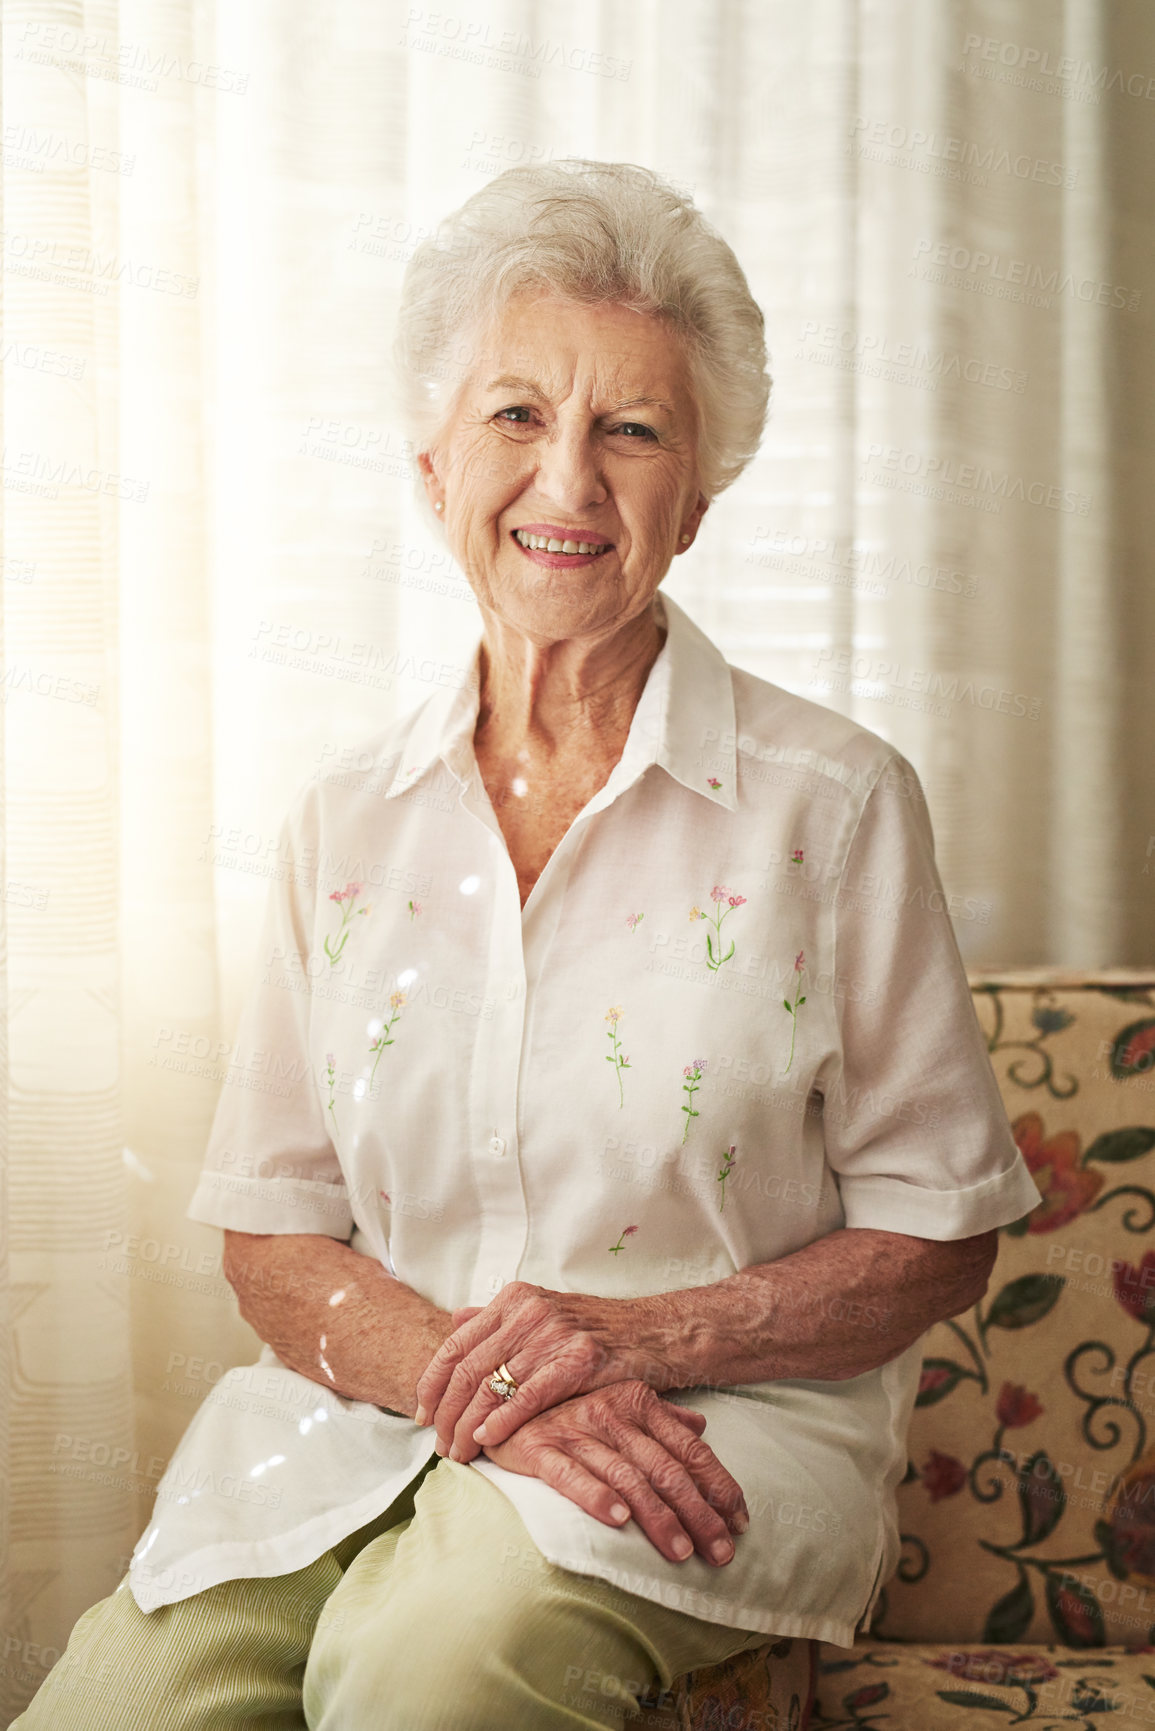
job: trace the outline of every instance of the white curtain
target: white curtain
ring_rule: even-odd
[[[574,8],[557,0],[459,0],[452,11],[386,0],[3,0],[3,481],[0,1112],[5,1114],[1,1251],[4,1724],[33,1692],[79,1613],[118,1581],[167,1455],[221,1369],[253,1351],[219,1271],[217,1235],[182,1218],[229,1053],[284,805],[298,785],[460,666],[474,613],[460,576],[419,527],[385,365],[404,260],[430,224],[506,165],[568,155],[642,161],[687,187],[737,251],[767,318],[776,392],[765,447],[668,584],[736,663],[859,718],[910,756],[926,784],[968,963],[1144,964],[1155,946],[1149,696],[1155,675],[1155,587],[1151,583],[1155,256],[1147,173],[1155,142],[1155,14],[1145,0],[648,0]]]

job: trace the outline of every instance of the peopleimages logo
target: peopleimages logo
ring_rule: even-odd
[[[933,391],[942,379],[961,380],[991,388],[1024,392],[1029,373],[983,358],[907,340],[896,340],[885,334],[840,327],[808,319],[800,331],[794,353],[795,357],[856,370],[897,382],[913,383]]]
[[[1062,162],[1033,157],[1024,152],[1014,153],[1001,143],[984,142],[898,122],[857,116],[851,128],[848,151],[882,161],[891,160],[895,166],[917,167],[926,173],[934,165],[970,171],[984,185],[988,175],[1002,173],[1021,180],[1071,188],[1077,184],[1079,170],[1065,168]]]
[[[515,28],[498,29],[492,22],[419,6],[410,6],[398,44],[403,47],[431,50],[477,65],[486,65],[499,70],[521,71],[538,78],[546,65],[627,82],[633,62],[552,38],[534,38]]]
[[[1031,80],[1048,78],[1095,92],[1114,92],[1148,100],[1155,98],[1155,75],[1112,68],[1068,55],[1053,55],[1049,49],[984,36],[973,32],[966,35],[963,48],[965,70],[967,58],[1019,71]]]
[[[934,670],[914,668],[846,649],[837,650],[829,647],[820,651],[814,663],[816,676],[812,684],[840,678],[853,680],[856,695],[874,696],[889,687],[942,699],[949,703],[968,703],[973,707],[1038,720],[1041,714],[1042,700],[1037,697],[1000,688],[989,682]]]
[[[914,245],[912,256],[915,261],[940,269],[977,277],[991,285],[984,292],[995,293],[995,285],[1020,288],[1045,296],[1065,295],[1089,304],[1133,310],[1139,305],[1141,290],[1092,278],[1080,278],[1055,266],[1047,266],[985,250],[922,237]]]
[[[972,493],[989,501],[989,509],[998,510],[1004,500],[1016,500],[1065,512],[1088,515],[1091,504],[1090,497],[1059,485],[990,469],[984,465],[959,461],[952,455],[942,455],[873,442],[866,447],[865,462],[913,482],[936,487],[957,489],[962,494]],[[877,477],[885,482],[885,475]]]

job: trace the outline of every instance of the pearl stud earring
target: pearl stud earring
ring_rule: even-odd
[[[443,510],[443,501],[436,501],[434,507],[435,511],[439,513]]]
[[[689,534],[683,533],[680,538],[683,545],[689,544],[691,538],[690,538]]]

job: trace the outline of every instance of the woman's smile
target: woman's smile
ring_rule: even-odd
[[[592,533],[584,533],[578,528],[567,529],[561,526],[535,523],[512,530],[512,538],[520,551],[534,563],[553,569],[565,569],[591,564],[613,551],[613,544]]]

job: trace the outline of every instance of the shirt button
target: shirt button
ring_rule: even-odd
[[[496,1155],[504,1155],[506,1144],[505,1140],[495,1135],[490,1139],[489,1146],[491,1152]]]

